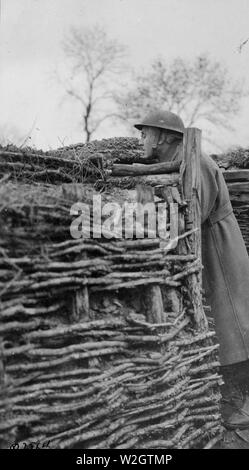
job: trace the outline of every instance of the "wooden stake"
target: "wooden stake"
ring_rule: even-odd
[[[185,230],[197,228],[197,231],[192,234],[190,238],[190,244],[192,253],[201,261],[201,188],[200,169],[201,147],[201,130],[194,128],[187,128],[184,136],[183,151],[183,161],[181,170],[182,176],[182,183],[183,195],[188,204],[186,222]],[[202,304],[202,296],[201,292],[202,284],[202,275],[200,270],[199,273],[190,275],[188,279],[189,288],[193,304],[195,321],[198,328],[203,329],[207,329],[207,321]]]
[[[153,286],[148,286],[144,288],[144,301],[145,299],[144,306],[145,308],[147,321],[151,323],[160,323],[166,320],[164,317],[164,310],[163,305],[162,294],[161,289],[159,285],[151,285]],[[153,189],[150,187],[138,184],[136,190],[137,188],[137,201],[143,204],[154,201],[154,196]],[[145,223],[149,222],[147,221],[145,219]]]

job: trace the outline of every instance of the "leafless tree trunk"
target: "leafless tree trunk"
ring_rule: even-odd
[[[65,85],[65,89],[68,96],[79,102],[82,112],[81,111],[83,130],[86,142],[90,141],[92,136],[103,122],[104,120],[109,119],[115,115],[114,107],[113,90],[114,85],[117,81],[117,77],[123,67],[126,50],[124,46],[119,44],[117,40],[109,38],[107,34],[102,28],[97,26],[90,28],[81,31],[73,28],[64,43],[64,51],[66,56],[69,61],[69,68],[71,77]]]

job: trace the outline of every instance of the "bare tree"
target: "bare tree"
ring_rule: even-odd
[[[115,39],[110,38],[104,30],[98,26],[81,30],[72,28],[64,43],[64,51],[66,56],[70,61],[70,78],[65,85],[67,95],[78,101],[82,109],[82,114],[83,128],[87,142],[89,142],[93,134],[99,127],[103,121],[113,116],[112,107],[113,103],[113,90],[118,75],[122,69],[123,60],[125,59],[126,48]]]
[[[228,129],[232,128],[231,123],[234,116],[239,112],[242,98],[247,95],[241,82],[232,81],[226,68],[220,62],[212,61],[207,55],[201,55],[191,63],[179,58],[168,64],[159,58],[154,61],[147,73],[141,73],[135,76],[135,86],[116,98],[123,120],[140,119],[148,111],[158,108],[162,108],[173,111],[181,116],[187,126],[193,126],[200,122],[210,124]]]

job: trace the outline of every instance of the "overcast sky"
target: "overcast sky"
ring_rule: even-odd
[[[97,23],[104,26],[109,34],[129,47],[129,65],[137,68],[147,65],[154,57],[159,55],[169,60],[177,56],[190,59],[203,52],[207,52],[214,58],[221,60],[229,69],[232,77],[245,79],[249,89],[249,41],[239,54],[238,46],[249,37],[249,0],[1,0],[0,60],[0,126],[16,127],[24,135],[28,135],[32,130],[32,143],[39,147],[48,148],[80,141],[82,138],[79,125],[79,117],[74,106],[62,101],[62,91],[54,79],[54,71],[63,65],[62,41],[71,26],[90,26]],[[224,137],[217,135],[217,140],[224,148],[231,145],[249,146],[249,100],[245,100],[240,117],[234,119],[235,130]],[[96,136],[100,138],[116,135],[124,135],[125,129],[108,125]]]

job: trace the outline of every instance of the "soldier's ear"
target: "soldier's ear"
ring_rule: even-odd
[[[175,135],[171,134],[170,133],[167,137],[167,143],[170,144],[171,144],[177,140]]]
[[[170,134],[166,132],[162,131],[160,134],[159,140],[158,143],[160,145],[164,144],[166,141],[168,144],[172,144],[176,139],[174,135],[172,134]]]
[[[158,145],[163,145],[161,144],[165,143],[167,136],[166,132],[161,131],[158,142]]]

